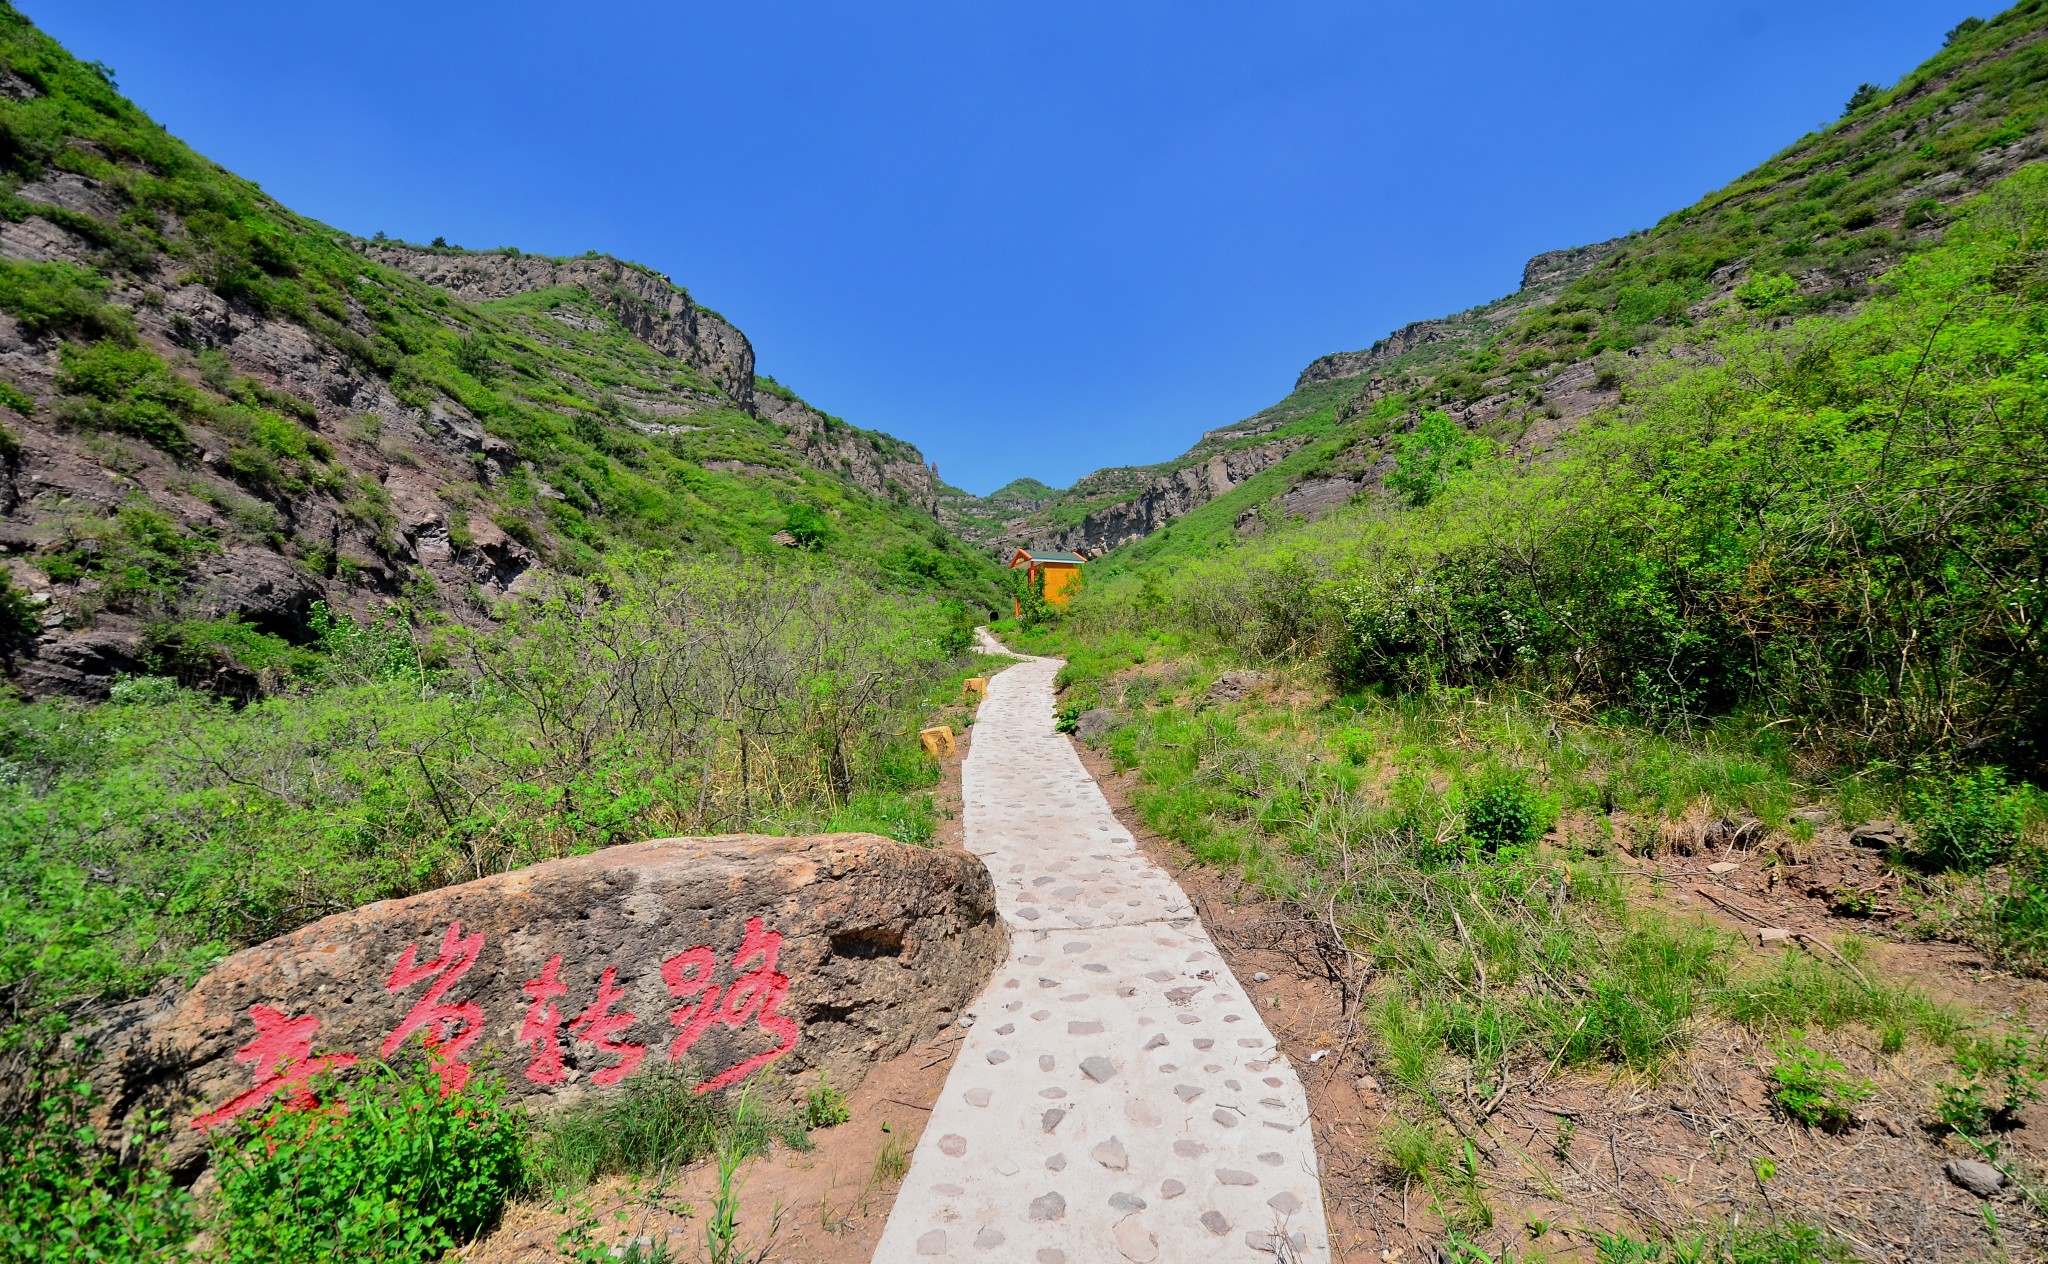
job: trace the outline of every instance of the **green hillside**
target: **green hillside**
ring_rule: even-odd
[[[1093,564],[1077,602],[998,629],[1034,652],[1065,655],[1061,712],[1119,770],[1146,825],[1267,901],[1260,926],[1306,926],[1358,1038],[1362,1110],[1318,1122],[1358,1141],[1374,1175],[1352,1189],[1382,1242],[1456,1245],[1467,1259],[1574,1258],[1822,1261],[1890,1258],[1944,1194],[1938,1182],[1896,1205],[1844,1196],[1869,1170],[1924,1171],[1963,1155],[1995,1167],[2010,1199],[1920,1245],[1947,1258],[2032,1258],[2048,1247],[2048,1162],[2015,1129],[2048,1065],[2034,1015],[2048,969],[2048,245],[2048,4],[1960,25],[1943,49],[1896,86],[1859,92],[1841,120],[1646,232],[1532,265],[1517,296],[1313,363],[1286,401],[1203,442],[1299,440],[1284,458]],[[1718,1103],[1651,1200],[1591,1195],[1573,1137],[1611,1163],[1617,1195],[1648,1095],[1685,1115],[1689,1082]],[[1994,1058],[2027,1087],[1997,1119],[1980,1107]],[[1693,1182],[1724,1137],[1769,1135],[1791,1146],[1735,1145],[1728,1176]],[[1994,975],[2012,986],[1992,997],[1964,982]]]

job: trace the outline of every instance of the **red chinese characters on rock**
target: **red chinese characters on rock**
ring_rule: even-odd
[[[671,998],[683,1002],[671,1011],[670,1022],[679,1031],[668,1046],[668,1061],[677,1062],[715,1025],[738,1031],[752,1023],[777,1043],[694,1086],[699,1095],[731,1086],[795,1048],[801,1025],[779,1012],[792,980],[777,968],[783,934],[766,929],[762,917],[748,918],[741,946],[731,959],[732,979],[722,986],[714,981],[719,959],[713,947],[698,944],[663,960],[660,974]],[[379,1047],[388,1059],[417,1031],[445,1096],[461,1091],[475,1071],[460,1056],[484,1034],[485,1010],[478,1001],[443,999],[476,964],[486,942],[483,933],[464,935],[458,921],[447,926],[438,955],[421,964],[417,943],[404,946],[385,983],[385,992],[395,994],[433,980]],[[530,1083],[549,1088],[567,1082],[562,1031],[616,1060],[590,1074],[595,1087],[612,1087],[634,1072],[645,1059],[648,1046],[617,1039],[639,1019],[620,1005],[627,995],[614,966],[604,966],[595,997],[570,1021],[556,1002],[570,991],[559,978],[563,957],[555,953],[536,977],[521,986],[528,1005],[516,1041],[533,1055],[523,1073]],[[255,1064],[258,1084],[192,1122],[203,1130],[231,1120],[282,1094],[293,1110],[314,1104],[308,1081],[320,1072],[354,1066],[355,1054],[312,1054],[312,1041],[320,1019],[310,1015],[293,1017],[259,1004],[249,1009],[258,1035],[235,1054],[237,1061]]]
[[[256,1064],[257,1085],[193,1121],[193,1127],[205,1130],[239,1117],[275,1096],[287,1094],[286,1109],[304,1109],[315,1104],[308,1082],[323,1071],[346,1069],[359,1060],[353,1054],[312,1055],[312,1041],[320,1019],[310,1015],[293,1017],[258,1003],[248,1011],[258,1030],[255,1038],[236,1052],[235,1061]]]
[[[459,1055],[482,1035],[484,1016],[482,1006],[473,1000],[447,1005],[440,999],[473,967],[486,941],[482,933],[463,937],[459,921],[448,926],[440,955],[423,965],[416,965],[417,944],[408,944],[393,967],[385,991],[395,994],[426,978],[440,975],[381,1045],[380,1054],[389,1059],[415,1030],[422,1030],[427,1057],[440,1076],[443,1097],[463,1089],[473,1072],[473,1066],[459,1061]]]
[[[750,1021],[777,1038],[779,1043],[696,1085],[694,1091],[700,1094],[728,1087],[791,1051],[797,1042],[801,1028],[795,1020],[777,1012],[790,987],[791,979],[776,969],[782,934],[767,930],[761,917],[748,918],[742,944],[732,961],[735,977],[725,989],[722,1002],[718,985],[711,982],[716,956],[709,946],[697,945],[663,961],[662,975],[673,999],[693,1001],[673,1009],[670,1020],[681,1032],[670,1044],[669,1061],[678,1061],[713,1023],[740,1030]],[[758,964],[748,971],[747,964],[758,960]]]
[[[528,1081],[545,1086],[559,1085],[569,1078],[563,1064],[560,1034],[564,1016],[552,1001],[569,990],[557,979],[562,958],[559,953],[549,959],[540,976],[522,986],[530,1004],[519,1034],[519,1044],[531,1046],[535,1056],[524,1072]],[[626,993],[616,983],[616,967],[606,966],[595,999],[568,1026],[577,1039],[594,1045],[602,1052],[619,1056],[619,1062],[592,1073],[592,1082],[599,1087],[613,1086],[634,1070],[644,1058],[647,1046],[617,1041],[611,1038],[637,1021],[633,1011],[610,1012]]]

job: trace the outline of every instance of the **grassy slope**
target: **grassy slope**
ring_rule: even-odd
[[[1717,1023],[1777,1044],[1764,1087],[1793,1083],[1800,1040],[1852,1062],[1920,1042],[1958,1055],[1940,1098],[1922,1083],[1909,1106],[1935,1133],[1972,1132],[2038,1206],[2043,1173],[1959,1103],[1987,1081],[1969,1026],[2007,1021],[1811,957],[1754,957],[1632,877],[1673,838],[1714,820],[1756,821],[1761,842],[1730,849],[1748,864],[1794,866],[1819,829],[1897,815],[1918,833],[1887,860],[1902,909],[1861,924],[1888,938],[1959,938],[2020,971],[2048,969],[2048,799],[1973,763],[2037,758],[2040,517],[2041,254],[2048,190],[2038,170],[1998,183],[2039,141],[2048,74],[2042,5],[2026,5],[1969,32],[1905,81],[1726,189],[1638,237],[1549,305],[1503,322],[1491,346],[1429,363],[1381,364],[1396,390],[1374,408],[1355,379],[1305,385],[1280,406],[1315,441],[1285,464],[1090,568],[1095,589],[1057,629],[1002,629],[1020,648],[1067,655],[1062,706],[1110,710],[1109,752],[1140,775],[1134,802],[1155,829],[1334,928],[1375,980],[1362,1007],[1372,1069],[1399,1099],[1377,1155],[1390,1174],[1428,1190],[1442,1224],[1506,1245],[1490,1206],[1517,1173],[1457,1159],[1457,1137],[1485,1131],[1464,1104],[1574,1066],[1657,1072],[1712,1052]],[[1623,401],[1584,420],[1550,462],[1487,468],[1420,512],[1381,502],[1243,541],[1237,515],[1431,408],[1539,386],[1568,364],[1602,356],[1625,359]],[[1250,660],[1280,674],[1280,687],[1237,704],[1202,704],[1209,680]],[[1847,918],[1871,915],[1870,892],[1844,884],[1827,895]],[[2020,1026],[2016,1057],[2029,1075],[2048,1068],[2040,1040]],[[1835,943],[1852,962],[1870,946],[1845,930]],[[1837,1209],[1812,1204],[1800,1211],[1830,1229]],[[1502,598],[1525,578],[1533,604]],[[1678,628],[1700,661],[1680,663]]]

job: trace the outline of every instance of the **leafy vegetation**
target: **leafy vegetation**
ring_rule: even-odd
[[[503,1205],[523,1184],[524,1120],[500,1104],[495,1086],[484,1084],[444,1095],[439,1075],[423,1061],[410,1075],[385,1067],[352,1078],[341,1104],[326,1109],[281,1105],[215,1143],[220,1195],[214,1258],[229,1264],[316,1264],[341,1258],[403,1264],[432,1262],[494,1223]]]
[[[930,692],[956,693],[964,635],[947,608],[893,600],[831,566],[715,563],[641,555],[586,580],[566,578],[508,610],[494,631],[417,632],[395,616],[368,628],[322,615],[323,641],[304,651],[239,624],[177,625],[160,637],[168,668],[224,647],[240,662],[293,672],[307,686],[240,706],[168,679],[136,680],[101,706],[0,702],[0,902],[11,931],[0,954],[0,988],[12,989],[15,1013],[44,1014],[78,999],[130,994],[165,976],[189,976],[231,948],[262,940],[327,913],[547,858],[662,834],[812,828],[832,820],[928,839],[932,769],[910,740]]]
[[[1307,709],[1254,705],[1193,709],[1216,668],[1203,665],[1202,642],[1183,635],[1090,629],[1082,616],[1060,628],[1003,628],[1023,646],[1066,653],[1066,705],[1108,705],[1121,719],[1104,740],[1111,757],[1140,774],[1134,804],[1150,825],[1206,861],[1233,868],[1271,896],[1315,909],[1377,982],[1366,1004],[1385,1072],[1414,1100],[1436,1106],[1461,1073],[1483,1097],[1527,1069],[1609,1064],[1652,1071],[1689,1043],[1703,1019],[1718,1017],[1770,1033],[1801,1027],[1891,1026],[1937,1045],[1953,1040],[1962,1024],[1958,1012],[1913,987],[1866,982],[1839,965],[1797,953],[1749,964],[1728,937],[1662,913],[1632,895],[1614,843],[1654,847],[1655,821],[1703,801],[1720,810],[1782,817],[1794,794],[1792,754],[1777,730],[1732,722],[1686,735],[1560,716],[1534,697],[1356,693]],[[1566,817],[1554,839],[1538,841],[1554,812]]]
[[[126,1160],[98,1144],[90,1121],[94,1098],[89,1086],[60,1072],[38,1076],[37,1090],[26,1095],[26,1108],[0,1116],[0,1256],[9,1260],[62,1260],[90,1264],[158,1257],[179,1250],[199,1227],[189,1194],[173,1183],[170,1174],[150,1164],[155,1136],[145,1135]]]
[[[2043,1096],[2041,1084],[2048,1079],[2048,1057],[2029,1030],[1973,1037],[1958,1043],[1955,1060],[1961,1075],[1940,1085],[1936,1116],[1943,1125],[1968,1138],[1984,1139],[2016,1125],[2020,1111]]]
[[[1852,1079],[1838,1060],[1805,1044],[1797,1035],[1775,1048],[1777,1060],[1770,1074],[1777,1086],[1772,1098],[1789,1117],[1808,1126],[1838,1131],[1854,1123],[1856,1104],[1868,1098],[1872,1091],[1869,1081]]]

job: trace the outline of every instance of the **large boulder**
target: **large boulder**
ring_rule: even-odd
[[[230,957],[189,989],[135,1002],[100,1026],[92,1045],[112,1127],[142,1107],[172,1118],[171,1165],[188,1171],[205,1161],[207,1130],[303,1096],[310,1075],[376,1059],[428,1058],[451,1089],[482,1073],[502,1074],[512,1099],[543,1107],[564,1103],[673,1063],[707,1093],[751,1081],[768,1100],[787,1099],[823,1075],[850,1089],[874,1062],[895,1055],[971,999],[1007,950],[988,871],[968,853],[916,848],[864,833],[793,838],[744,835],[660,840],[606,849],[336,915]]]

